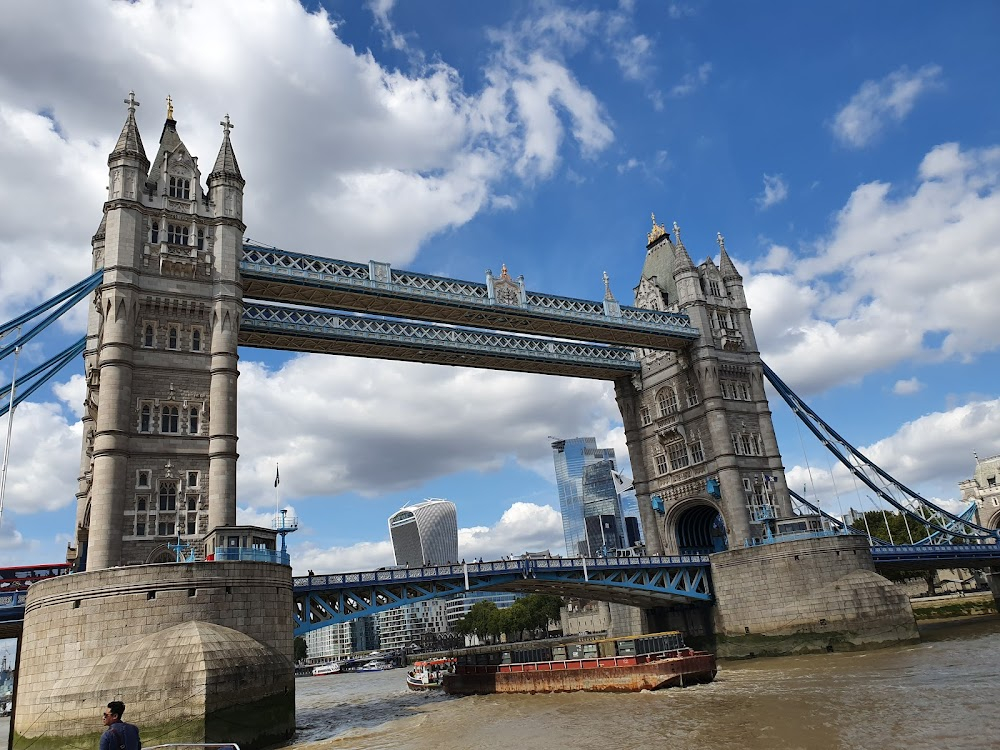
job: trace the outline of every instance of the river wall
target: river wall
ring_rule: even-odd
[[[13,748],[96,747],[102,728],[102,709],[113,699],[126,703],[126,720],[139,725],[145,745],[182,742],[236,742],[246,750],[281,742],[295,733],[291,572],[288,566],[255,562],[211,562],[133,566],[67,575],[33,584],[27,597],[19,667]]]

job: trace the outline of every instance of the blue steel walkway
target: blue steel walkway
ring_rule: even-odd
[[[630,558],[534,558],[300,577],[293,578],[295,634],[301,635],[323,626],[348,621],[415,602],[473,591],[503,591],[523,593],[543,593],[603,600],[647,608],[679,603],[710,602],[712,598],[709,577],[709,556],[687,556],[653,556]]]

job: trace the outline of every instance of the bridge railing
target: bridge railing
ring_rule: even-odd
[[[292,580],[295,587],[321,588],[347,586],[367,583],[380,584],[469,575],[508,573],[517,574],[527,577],[535,570],[578,570],[584,568],[592,570],[621,569],[638,569],[651,566],[684,566],[709,564],[709,557],[705,555],[682,555],[677,556],[605,557],[581,558],[536,558],[479,562],[391,569],[309,576],[297,576]]]

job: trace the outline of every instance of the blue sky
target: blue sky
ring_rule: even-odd
[[[957,482],[972,474],[973,457],[1000,454],[1000,191],[1000,105],[992,91],[1000,77],[1000,8],[994,3],[451,2],[399,1],[297,3],[292,0],[221,0],[214,2],[27,2],[4,9],[0,55],[0,321],[85,277],[107,183],[106,159],[125,119],[124,96],[135,89],[146,152],[153,153],[171,94],[180,135],[203,164],[218,152],[223,114],[234,121],[233,144],[246,180],[247,236],[287,249],[475,280],[504,263],[533,290],[600,300],[606,270],[617,299],[630,304],[643,262],[650,212],[667,225],[678,221],[691,257],[717,256],[716,231],[743,274],[762,356],[837,429],[907,483],[944,502],[958,501]],[[245,350],[240,353],[240,518],[261,521],[274,509],[273,468],[281,462],[280,503],[292,507],[302,527],[290,540],[296,568],[332,571],[391,563],[385,519],[404,503],[442,496],[458,504],[461,555],[474,558],[563,545],[548,436],[594,435],[625,458],[621,425],[609,385],[584,381]],[[61,560],[74,522],[82,367],[77,365],[17,411],[0,543],[0,563]],[[771,402],[790,484],[805,483],[807,454],[816,491],[833,509],[859,503],[852,489],[836,500],[827,457],[803,444],[783,404]],[[83,329],[82,306],[62,330],[26,351],[20,367],[43,360]]]

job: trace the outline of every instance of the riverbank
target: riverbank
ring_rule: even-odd
[[[990,592],[970,594],[958,594],[943,596],[911,599],[911,605],[917,621],[989,615],[996,615],[998,612],[995,600]]]

